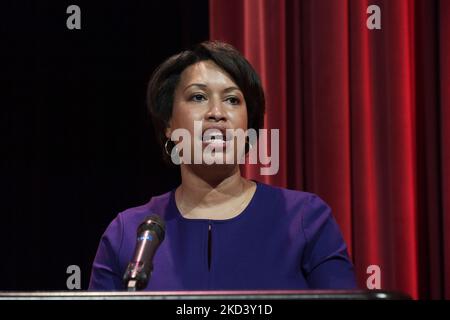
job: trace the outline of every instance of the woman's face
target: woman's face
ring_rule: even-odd
[[[223,156],[232,149],[236,152],[235,148],[226,149],[230,138],[222,135],[223,141],[219,133],[225,134],[226,129],[238,129],[247,130],[247,108],[243,93],[227,73],[212,61],[206,60],[192,65],[185,69],[181,74],[179,83],[175,90],[172,115],[165,135],[169,138],[173,130],[180,128],[187,129],[191,135],[191,155],[192,160],[194,149],[193,144],[197,141],[197,145],[201,145],[203,151],[208,145],[210,149],[217,146],[223,146]],[[194,122],[197,121],[203,126],[201,132],[194,132]],[[215,152],[221,152],[219,147]],[[207,134],[203,134],[208,130]]]

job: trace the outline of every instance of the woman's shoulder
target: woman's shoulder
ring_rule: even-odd
[[[120,220],[121,224],[136,226],[140,224],[147,216],[156,214],[162,218],[164,218],[169,210],[171,195],[173,191],[170,191],[165,193],[151,197],[145,204],[138,206],[128,208],[120,212],[117,216],[115,220]]]
[[[324,202],[317,194],[310,192],[299,190],[297,190],[275,186],[260,182],[257,182],[258,187],[262,189],[261,196],[266,198],[267,197],[274,198],[272,199],[282,200],[283,205],[290,204],[305,204],[311,202],[319,201],[320,202]]]
[[[319,215],[323,215],[327,216],[331,210],[327,203],[318,195],[311,192],[289,189],[258,182],[258,187],[262,188],[260,193],[261,199],[271,199],[275,206],[277,206],[277,212],[284,212],[287,214],[304,215],[307,217],[313,217]]]

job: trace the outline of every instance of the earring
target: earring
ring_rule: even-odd
[[[249,141],[248,136],[245,142],[246,143],[245,152],[248,153],[251,149],[252,151],[253,146]],[[248,144],[248,148],[247,146]]]
[[[165,151],[168,156],[171,156],[170,152],[168,150],[168,144],[170,140],[169,138],[168,138],[165,143],[164,146]]]

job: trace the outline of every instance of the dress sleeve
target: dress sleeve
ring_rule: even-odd
[[[120,213],[110,224],[101,238],[93,264],[91,274],[89,286],[89,290],[96,291],[114,291],[123,289],[122,282],[122,276],[120,271],[118,259],[123,237],[123,225]]]
[[[306,277],[308,284],[311,289],[353,289],[357,288],[353,265],[348,255],[347,248],[338,225],[333,216],[330,207],[316,195],[311,195],[308,201],[303,208],[302,223],[303,230],[306,240],[306,247],[303,254],[302,265],[302,269]]]

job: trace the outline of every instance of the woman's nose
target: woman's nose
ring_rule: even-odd
[[[214,121],[218,122],[219,121],[223,120],[224,122],[226,120],[226,116],[221,101],[211,101],[209,109],[206,115],[207,120]]]

